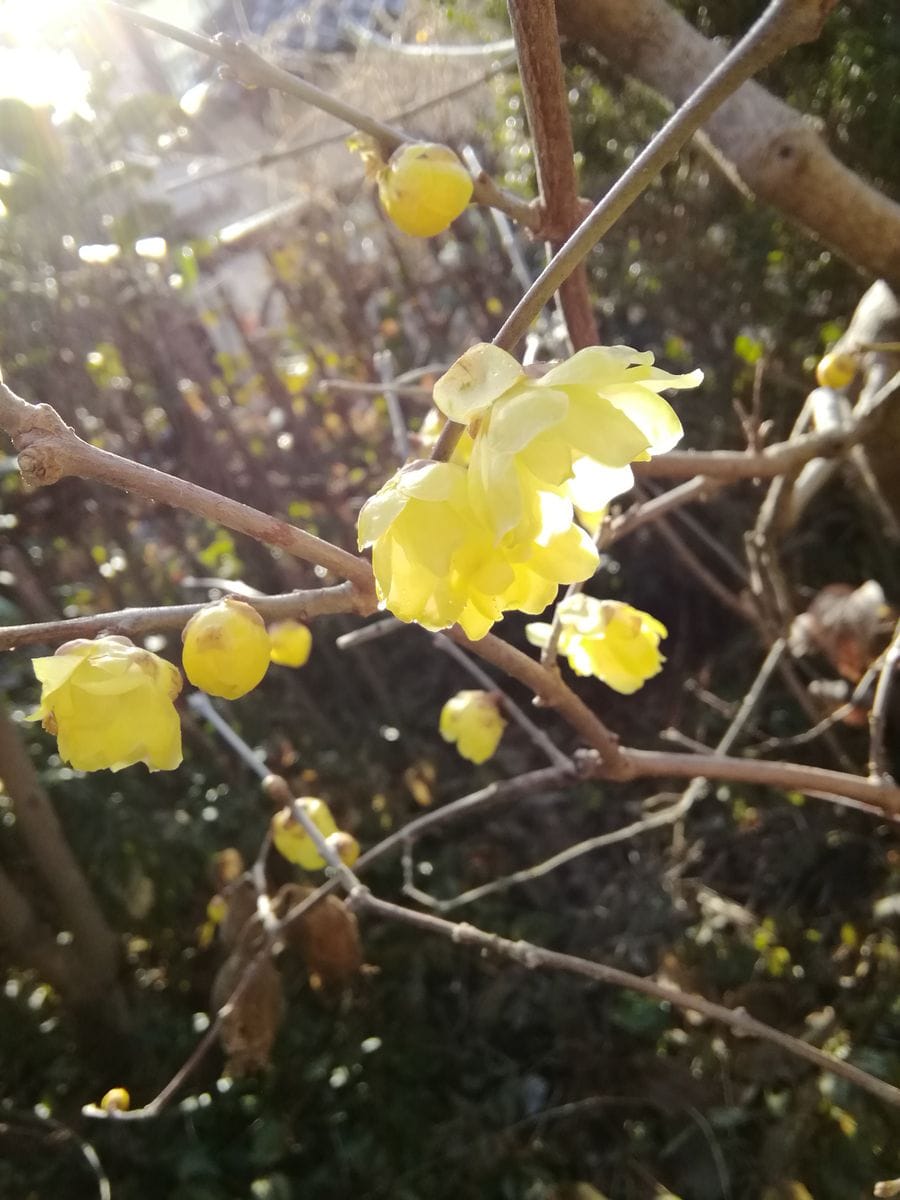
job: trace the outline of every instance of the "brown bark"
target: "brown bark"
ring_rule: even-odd
[[[41,921],[30,902],[17,887],[10,877],[0,867],[0,945],[18,965],[35,970],[42,980],[67,997],[81,992],[78,965],[70,947],[58,944],[54,931]]]
[[[704,126],[702,142],[731,180],[782,211],[853,263],[896,284],[900,282],[900,206],[877,191],[836,159],[805,117],[754,82],[748,82]],[[561,34],[594,47],[618,69],[633,76],[677,106],[725,57],[724,47],[703,37],[663,0],[556,0]]]
[[[43,887],[54,900],[60,928],[72,932],[74,950],[84,977],[77,981],[76,991],[101,996],[114,988],[118,964],[117,940],[100,910],[91,888],[69,846],[49,798],[41,786],[18,729],[6,713],[0,709],[0,774],[13,804],[17,831],[28,849]],[[23,911],[17,919],[24,920]]]
[[[581,220],[574,157],[574,150],[553,0],[507,0],[515,40],[528,122],[534,150],[543,226],[554,254]],[[581,263],[564,282],[559,291],[560,304],[573,347],[576,351],[599,342],[597,328],[592,310],[586,269]]]

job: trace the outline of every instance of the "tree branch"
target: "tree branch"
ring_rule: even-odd
[[[571,125],[553,0],[508,0],[508,8],[515,41],[528,124],[533,144],[544,233],[554,254],[578,224],[582,214],[578,196]],[[587,274],[584,264],[580,263],[559,289],[560,305],[573,349],[578,350],[597,344],[599,340],[591,303]]]
[[[618,773],[611,775],[601,766],[595,772],[587,765],[588,772],[602,778],[631,779],[647,777],[660,778],[687,778],[702,777],[748,783],[784,791],[794,790],[826,797],[845,797],[859,802],[871,812],[885,815],[900,821],[900,786],[880,780],[872,780],[842,772],[794,763],[754,760],[715,754],[681,754],[652,750],[620,748]]]
[[[900,1090],[843,1060],[828,1055],[802,1040],[775,1029],[754,1018],[741,1009],[732,1010],[699,996],[608,965],[545,949],[524,941],[513,941],[463,923],[454,923],[429,913],[417,912],[375,897],[367,890],[362,889],[350,895],[350,903],[358,910],[446,938],[455,943],[506,958],[529,970],[547,969],[577,975],[600,984],[624,988],[647,996],[662,1004],[697,1013],[727,1027],[736,1035],[753,1037],[776,1045],[795,1057],[803,1059],[818,1069],[845,1079],[894,1107],[900,1106]]]
[[[896,284],[900,279],[900,207],[836,160],[805,117],[757,84],[748,82],[703,125],[702,142],[730,179],[795,220],[853,263]],[[676,106],[725,59],[725,52],[717,42],[707,40],[664,0],[556,0],[562,33],[594,47],[614,66],[632,75]],[[831,4],[797,3],[815,21],[817,7],[826,13]],[[804,40],[815,36],[815,25]]]
[[[117,938],[107,923],[90,886],[70,848],[51,802],[26,751],[21,734],[4,709],[0,707],[0,773],[13,804],[17,830],[28,849],[35,871],[55,901],[60,928],[70,930],[74,936],[74,948],[81,968],[80,991],[98,997],[114,991],[119,959]]]
[[[375,609],[374,588],[370,565],[364,560],[284,521],[197,485],[92,446],[80,439],[49,404],[31,405],[0,381],[0,427],[9,435],[19,453],[19,467],[26,486],[35,487],[49,485],[68,475],[89,478],[142,496],[147,499],[183,509],[323,567],[352,582],[359,593],[360,611]]]
[[[105,8],[133,24],[162,35],[193,49],[222,64],[243,84],[271,89],[297,98],[344,122],[349,127],[363,132],[374,138],[387,157],[402,144],[416,140],[397,128],[381,121],[366,112],[315,86],[296,74],[271,63],[245,43],[235,41],[221,34],[212,39],[119,4],[114,0],[94,0]],[[537,206],[500,188],[492,179],[483,173],[474,179],[473,199],[476,203],[498,208],[526,228],[537,230],[540,224],[540,212]]]
[[[35,624],[0,628],[0,652],[25,645],[61,643],[76,638],[92,638],[109,632],[134,638],[160,630],[180,630],[195,613],[206,606],[206,601],[201,603],[127,609]],[[359,595],[349,583],[334,587],[269,596],[250,595],[247,600],[266,621],[289,618],[308,620],[319,616],[359,611]],[[227,581],[222,581],[223,590],[227,592]]]

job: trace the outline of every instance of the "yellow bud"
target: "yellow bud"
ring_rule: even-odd
[[[228,907],[226,902],[223,897],[217,894],[211,898],[207,905],[206,914],[210,922],[214,925],[220,924],[226,915]]]
[[[852,354],[831,352],[825,355],[818,363],[816,367],[816,379],[820,386],[827,387],[838,390],[847,387],[853,380],[857,372],[858,366],[856,357]]]
[[[259,684],[265,675],[270,659],[270,640],[262,618],[250,605],[229,596],[220,601],[206,606],[192,617],[183,631],[183,663],[186,675],[192,684],[211,695],[233,700],[245,695]]]
[[[378,175],[379,196],[383,209],[394,224],[403,232],[415,237],[431,237],[443,232],[464,211],[471,198],[474,184],[471,177],[455,153],[449,148],[440,144],[417,143],[402,145],[393,153],[387,165]]]
[[[106,1092],[100,1103],[100,1108],[105,1112],[128,1111],[130,1107],[130,1096],[127,1090],[121,1087],[116,1087]]]
[[[312,634],[307,626],[295,620],[286,620],[269,626],[271,645],[270,657],[273,663],[296,668],[302,667],[309,660],[312,644]]]
[[[327,838],[328,844],[339,857],[346,867],[352,867],[359,858],[361,850],[359,843],[353,835],[343,830],[339,830]]]
[[[42,686],[40,709],[29,718],[42,721],[44,729],[57,736],[60,757],[77,769],[89,772],[106,768],[116,771],[142,761],[152,770],[173,770],[182,760],[180,722],[173,703],[183,685],[180,673],[172,664],[116,635],[90,640],[80,639],[62,645],[53,656],[32,660],[32,666]]]
[[[494,755],[507,723],[499,711],[497,700],[492,694],[477,690],[463,690],[447,701],[441,712],[439,727],[441,735],[447,742],[455,742],[460,755],[476,764],[481,764]]]
[[[287,860],[309,871],[318,870],[326,865],[312,839],[300,823],[295,820],[290,808],[285,808],[276,813],[272,820],[271,829],[273,843],[277,851]],[[338,832],[336,824],[328,807],[322,800],[312,797],[301,797],[296,802],[301,807],[325,839]]]

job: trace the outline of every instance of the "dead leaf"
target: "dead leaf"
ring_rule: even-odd
[[[362,949],[356,917],[339,897],[329,894],[301,916],[288,925],[283,934],[285,945],[295,949],[302,957],[312,979],[315,975],[324,987],[345,987],[362,968]],[[280,917],[312,892],[312,888],[288,883],[279,892],[272,907]]]
[[[253,960],[242,947],[232,953],[219,970],[213,984],[211,999],[212,1010],[217,1014],[222,1010],[219,1037],[226,1055],[226,1070],[234,1079],[264,1069],[271,1062],[271,1052],[283,1015],[284,1001],[280,974],[270,958],[265,958],[255,967],[253,977],[231,1004],[229,998]]]
[[[853,683],[857,683],[885,646],[897,616],[886,602],[882,586],[872,579],[855,589],[846,584],[831,584],[822,589],[813,600],[808,609],[794,620],[790,633],[791,652],[798,656],[817,651],[825,655],[839,675]]]

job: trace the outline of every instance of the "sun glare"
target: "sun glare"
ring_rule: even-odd
[[[80,65],[71,51],[54,44],[69,22],[83,9],[79,0],[0,0],[0,98],[18,98],[32,107],[52,107],[54,122],[59,123],[74,115],[91,116],[87,100],[91,77]]]

